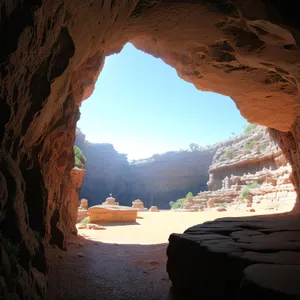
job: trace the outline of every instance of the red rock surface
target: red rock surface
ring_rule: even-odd
[[[105,56],[121,51],[124,44],[130,41],[138,48],[162,59],[177,70],[180,77],[194,84],[199,89],[217,92],[232,97],[243,115],[251,122],[271,127],[293,168],[293,180],[298,192],[300,175],[299,122],[299,104],[298,85],[300,52],[298,46],[299,40],[298,11],[297,2],[254,1],[204,1],[193,3],[182,1],[94,1],[75,1],[41,0],[24,2],[4,0],[1,4],[1,43],[0,66],[1,106],[0,115],[1,173],[0,224],[3,235],[24,248],[22,253],[28,253],[19,261],[20,275],[24,280],[18,282],[18,292],[21,298],[38,299],[38,295],[28,282],[34,281],[31,270],[36,261],[44,261],[42,247],[36,252],[32,229],[37,230],[46,243],[51,242],[64,248],[64,242],[74,226],[68,204],[71,187],[71,172],[73,165],[73,148],[76,122],[79,116],[79,104],[92,93],[96,79],[103,67]],[[2,289],[13,296],[16,289],[1,272]],[[40,252],[39,260],[34,258]],[[39,268],[43,274],[46,268]],[[43,295],[43,288],[38,292]]]

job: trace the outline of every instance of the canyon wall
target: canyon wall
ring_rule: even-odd
[[[276,157],[282,154],[282,152],[277,144],[271,139],[267,128],[259,126],[253,128],[249,134],[238,137],[220,145],[217,150],[213,158],[212,164],[210,166],[208,171],[210,175],[210,179],[208,183],[208,189],[213,190],[222,189],[222,182],[226,176],[231,176],[231,174],[239,176],[248,173],[254,173],[263,169],[264,167],[273,169],[273,170],[277,168],[275,161]]]
[[[223,210],[229,205],[230,209],[241,209],[255,211],[255,209],[288,211],[292,209],[295,203],[297,195],[294,187],[292,183],[292,169],[286,158],[276,142],[271,138],[268,129],[257,125],[248,135],[243,135],[239,137],[220,144],[215,154],[211,165],[209,169],[209,180],[207,184],[209,191],[201,192],[192,199],[186,199],[182,206],[183,209],[193,211],[217,208],[221,205]]]
[[[206,189],[206,183],[208,179],[208,175],[207,171],[212,161],[215,149],[211,147],[205,150],[191,152],[187,151],[170,152],[163,154],[157,154],[150,158],[136,161],[130,165],[128,161],[126,155],[118,153],[111,144],[100,144],[90,143],[85,140],[84,134],[77,130],[75,145],[79,147],[87,158],[87,161],[85,165],[86,173],[80,192],[80,198],[88,198],[90,206],[102,203],[111,192],[121,205],[132,205],[132,201],[136,199],[141,199],[147,208],[155,205],[162,209],[170,209],[169,202],[185,196],[190,191],[195,193]]]
[[[71,172],[74,163],[73,148],[80,103],[93,92],[95,82],[103,67],[106,56],[121,51],[124,44],[130,41],[138,48],[164,61],[175,68],[181,78],[192,83],[199,89],[217,92],[231,97],[241,112],[249,121],[270,127],[292,167],[293,181],[298,193],[300,173],[300,121],[298,117],[300,113],[299,97],[300,31],[297,1],[214,1],[206,0],[193,2],[179,1],[85,1],[57,0],[13,1],[5,0],[1,2],[0,31],[0,87],[0,196],[0,230],[2,238],[7,243],[1,243],[1,256],[0,287],[5,299],[41,299],[46,289],[42,279],[47,270],[43,246],[50,242],[63,247],[75,224],[69,223],[72,218],[67,204],[71,188]],[[20,255],[8,258],[8,247],[2,247],[10,243],[19,248]],[[297,205],[294,212],[300,212]]]

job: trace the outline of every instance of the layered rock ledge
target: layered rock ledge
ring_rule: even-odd
[[[167,270],[174,288],[179,294],[184,293],[186,299],[199,299],[200,295],[207,295],[208,299],[300,299],[300,287],[296,280],[300,276],[300,216],[279,216],[275,217],[231,218],[218,219],[189,228],[182,234],[172,234],[169,238]]]

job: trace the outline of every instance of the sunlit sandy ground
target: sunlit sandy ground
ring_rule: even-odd
[[[158,244],[168,242],[168,238],[171,233],[182,233],[189,227],[208,221],[224,217],[232,217],[251,216],[267,214],[272,214],[290,211],[292,209],[292,205],[279,208],[278,210],[263,210],[256,207],[255,212],[247,212],[244,210],[228,210],[224,212],[211,211],[199,212],[176,212],[168,210],[157,212],[138,212],[138,218],[135,224],[103,224],[106,230],[98,230],[82,229],[78,233],[86,238],[107,243],[134,244]]]
[[[208,212],[179,212],[163,211],[151,213],[147,212],[140,212],[136,224],[104,225],[105,230],[90,230],[86,229],[80,230],[78,236],[73,236],[69,242],[67,252],[51,247],[47,247],[47,256],[50,268],[49,277],[49,288],[46,300],[92,300],[96,299],[107,300],[113,299],[118,300],[175,300],[169,292],[171,285],[166,271],[168,238],[171,233],[181,233],[189,227],[210,220],[223,217],[253,216],[264,213],[273,214],[288,211],[293,207],[286,207],[279,210],[261,211],[257,208],[255,213],[242,211]]]

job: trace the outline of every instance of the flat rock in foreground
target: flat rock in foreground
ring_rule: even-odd
[[[273,299],[300,299],[300,287],[297,283],[300,273],[300,217],[293,216],[267,219],[262,217],[252,218],[226,218],[208,222],[189,228],[182,234],[172,234],[169,239],[167,269],[174,288],[178,293],[183,293],[185,299],[199,299],[204,295],[208,295],[208,299]]]

